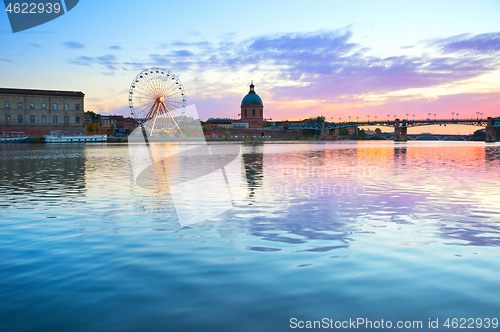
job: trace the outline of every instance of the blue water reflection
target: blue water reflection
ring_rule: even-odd
[[[429,319],[497,317],[500,304],[499,250],[500,230],[500,200],[499,187],[500,145],[468,142],[410,142],[402,145],[389,142],[342,142],[322,144],[245,143],[241,145],[244,199],[222,215],[188,226],[180,226],[169,187],[143,188],[136,185],[126,145],[0,145],[0,330],[158,330],[181,331],[285,331],[290,329],[289,319],[314,320],[326,317],[337,320],[361,317],[377,320],[422,320],[425,327]],[[215,194],[222,188],[206,187],[207,192]]]

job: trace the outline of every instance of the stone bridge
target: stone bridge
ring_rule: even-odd
[[[406,130],[410,127],[433,125],[439,125],[444,126],[452,124],[469,125],[482,127],[486,127],[486,133],[485,142],[496,142],[495,128],[500,126],[500,117],[489,117],[486,119],[437,119],[414,120],[404,119],[402,120],[398,119],[385,121],[337,122],[324,122],[320,124],[309,124],[287,125],[283,126],[285,131],[306,130],[321,130],[321,138],[326,139],[330,138],[333,139],[339,137],[339,129],[344,128],[360,127],[365,126],[371,126],[394,127],[394,133],[393,137],[394,141],[407,141],[409,137]],[[432,135],[436,137],[442,137],[447,135]],[[409,136],[411,140],[412,135]]]

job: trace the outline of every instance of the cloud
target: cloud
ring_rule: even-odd
[[[69,61],[69,63],[85,66],[90,66],[95,65],[104,66],[107,70],[116,71],[119,64],[116,56],[112,55],[102,55],[104,56],[91,57],[85,56],[81,56]]]
[[[0,61],[11,62],[9,63],[14,63],[14,62],[8,59],[2,58],[0,58]]]
[[[187,50],[180,50],[178,51],[173,51],[170,53],[174,56],[181,57],[191,56],[195,55],[191,52]]]
[[[80,43],[73,41],[67,41],[62,43],[65,47],[73,49],[83,49],[84,47],[84,45]]]
[[[232,51],[222,48],[217,57],[220,61],[212,64],[235,69],[248,65],[270,68],[285,85],[276,84],[271,91],[276,97],[285,100],[293,99],[334,100],[338,98],[352,97],[369,94],[380,94],[407,89],[438,86],[475,77],[500,68],[500,62],[494,52],[500,51],[499,43],[499,34],[488,34],[433,41],[428,46],[433,48],[428,56],[396,56],[383,58],[371,55],[368,49],[350,41],[352,35],[350,31],[337,30],[308,33],[294,33],[266,36],[261,36],[244,41],[233,47]],[[470,54],[462,55],[461,50],[468,50]],[[290,81],[295,83],[290,87]]]
[[[110,45],[109,49],[114,50],[121,50],[122,48],[122,47],[115,45],[111,46]]]
[[[37,48],[41,48],[42,46],[38,44],[34,43],[31,43],[27,45]]]
[[[266,90],[275,101],[309,100],[324,104],[342,103],[363,100],[368,96],[387,96],[395,92],[410,89],[437,87],[464,81],[500,69],[500,33],[493,33],[477,35],[466,34],[424,42],[422,55],[399,55],[387,57],[378,56],[362,44],[351,41],[353,32],[347,29],[311,31],[257,36],[239,41],[234,38],[223,38],[217,43],[200,42],[190,43],[181,41],[159,45],[170,50],[164,54],[154,53],[142,59],[120,59],[114,55],[92,56],[81,56],[68,61],[76,65],[97,66],[107,74],[126,69],[135,70],[143,69],[149,66],[164,66],[175,72],[190,72],[191,76],[195,76],[199,73],[207,73],[207,78],[200,81],[210,82],[209,73],[215,73],[217,77],[227,74],[237,80],[250,75],[260,75],[266,82]],[[234,86],[234,82],[219,82],[216,87],[226,84]],[[423,44],[406,47],[418,48]],[[217,85],[205,84],[211,88]]]
[[[455,36],[439,41],[435,42],[434,44],[441,47],[443,51],[451,53],[456,52],[463,52],[465,51],[477,53],[492,52],[500,52],[500,33],[497,32],[493,33],[488,33],[476,35],[464,34]]]

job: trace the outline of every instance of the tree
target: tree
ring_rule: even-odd
[[[477,141],[481,141],[485,140],[485,133],[484,129],[480,129],[480,130],[475,131],[472,136],[472,140]]]
[[[86,131],[89,132],[94,132],[95,129],[94,128],[92,124],[93,123],[88,122],[86,125]]]
[[[340,128],[339,131],[339,135],[349,135],[349,130],[346,128]]]
[[[358,135],[355,136],[355,139],[358,140],[364,140],[366,137],[366,133],[364,129],[360,129],[359,131],[358,129]]]
[[[85,114],[89,114],[92,120],[94,120],[98,119],[99,115],[100,114],[97,114],[91,111],[86,111]]]
[[[382,132],[380,128],[376,128],[375,130],[376,134],[382,134]]]
[[[325,121],[325,117],[323,116],[319,116],[316,118],[310,118],[308,121],[309,124],[320,124],[324,122]]]

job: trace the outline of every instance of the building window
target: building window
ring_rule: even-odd
[[[42,116],[42,123],[46,123],[46,116],[44,116],[46,115]]]
[[[263,112],[261,108],[260,113],[261,118],[263,116]]]
[[[247,110],[245,108],[244,112],[244,115],[247,116]]]
[[[19,102],[18,105],[18,109],[22,109],[22,102]]]
[[[8,109],[10,109],[10,102],[6,102],[5,104],[5,108]]]
[[[24,116],[20,115],[18,117],[18,123],[23,123],[23,117]]]
[[[57,116],[54,116],[53,119],[53,123],[56,124],[58,123],[58,120]]]
[[[64,104],[64,108],[67,112],[69,109],[69,105],[68,104]]]
[[[65,120],[64,120],[67,125],[69,122],[69,117],[67,116],[65,116]]]
[[[80,110],[80,105],[79,104],[75,104],[75,110]]]
[[[5,118],[7,123],[10,123],[10,115],[6,115]]]
[[[56,104],[58,103],[54,103],[53,106],[53,110],[57,110],[58,105]]]
[[[80,118],[78,117],[75,118],[75,123],[80,123]]]
[[[32,115],[30,117],[30,123],[35,123],[35,117],[36,116]]]
[[[34,102],[30,103],[30,109],[34,109],[35,108],[35,104],[33,103]]]
[[[256,112],[255,114],[255,109],[253,109],[252,112],[252,116],[255,116]]]
[[[46,103],[42,103],[42,110],[46,110]]]

